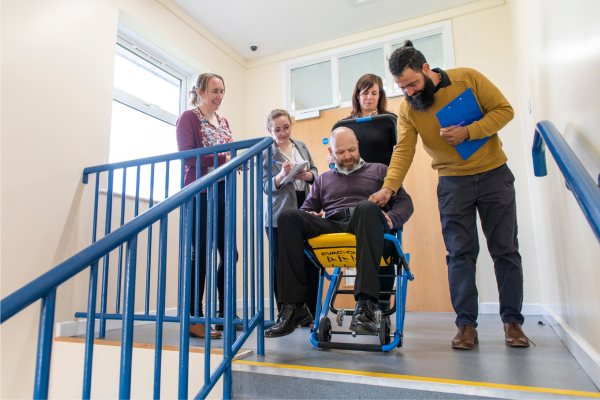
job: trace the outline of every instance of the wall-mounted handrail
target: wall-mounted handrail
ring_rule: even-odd
[[[547,175],[544,141],[545,142],[565,178],[567,186],[573,193],[597,238],[600,242],[600,187],[589,174],[583,165],[553,123],[549,121],[541,121],[536,126],[532,151],[534,171],[535,176],[542,177]]]
[[[223,373],[224,377],[224,398],[231,398],[231,364],[233,357],[254,330],[258,329],[257,353],[264,356],[264,329],[265,325],[263,273],[263,217],[262,178],[263,152],[269,155],[273,139],[268,137],[156,157],[89,168],[84,175],[94,172],[96,177],[93,244],[0,301],[0,323],[4,322],[37,300],[42,299],[36,372],[34,398],[48,398],[51,348],[56,287],[90,266],[88,311],[82,315],[87,318],[83,392],[83,398],[91,398],[91,375],[95,319],[101,319],[100,330],[102,336],[102,320],[120,318],[123,322],[122,332],[119,397],[125,399],[130,397],[133,335],[133,322],[140,317],[157,322],[154,389],[154,398],[160,398],[160,379],[163,321],[180,323],[179,398],[188,398],[189,323],[205,323],[206,335],[205,385],[196,397],[205,398]],[[109,183],[114,169],[136,166],[138,191],[140,165],[165,161],[168,177],[168,162],[174,160],[183,161],[191,155],[200,164],[200,155],[215,155],[215,169],[200,178],[186,187],[177,192],[160,203],[137,216],[137,198],[134,218],[111,232],[110,223],[106,222],[106,236],[96,241],[96,226],[99,172],[109,171]],[[196,245],[198,241],[199,218],[193,223],[193,205],[199,206],[198,195],[208,189],[208,226],[216,227],[217,205],[215,205],[217,182],[225,178],[226,203],[225,258],[224,318],[211,318],[211,269],[215,269],[212,275],[216,275],[216,252],[214,262],[207,261],[207,277],[206,316],[190,315],[192,284],[190,277],[192,269],[192,231],[196,229]],[[158,292],[156,315],[148,315],[147,300],[144,315],[134,315],[137,245],[138,234],[151,226],[160,220]],[[108,272],[108,253],[126,244],[123,314],[107,314],[104,299],[100,314],[96,313],[96,294],[99,260],[105,256],[105,267]],[[243,203],[244,207],[244,228],[243,254],[247,254],[248,234],[252,245],[251,262],[245,259],[243,264],[244,306],[248,305],[248,279],[250,275],[252,297],[256,294],[258,307],[254,308],[254,296],[252,300],[251,315],[245,309],[243,321],[235,317],[236,253],[235,229],[236,203],[236,172],[244,175]],[[165,297],[167,225],[168,214],[181,207],[179,301],[177,317],[165,316]],[[211,375],[210,360],[210,322],[224,325],[224,358]],[[231,160],[218,168],[216,153],[231,151]],[[216,249],[216,230],[212,236],[209,230],[207,237],[207,254]],[[250,196],[250,208],[256,202],[257,210],[250,209],[251,220],[248,225],[246,196]],[[234,325],[243,325],[243,333],[236,339]],[[248,193],[247,176],[249,171],[251,178],[250,193]],[[107,205],[107,219],[110,218],[110,207]],[[168,192],[168,178],[165,183],[165,192]],[[112,194],[110,182],[107,195]],[[238,156],[237,150],[247,149]],[[254,234],[258,237],[254,249]],[[195,262],[196,271],[202,266]],[[256,215],[256,227],[252,221]],[[271,207],[270,195],[267,206]]]

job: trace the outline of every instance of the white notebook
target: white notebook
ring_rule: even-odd
[[[308,161],[303,161],[293,165],[292,169],[280,183],[280,186],[284,185],[293,180],[293,178],[299,171],[303,169],[308,165]]]

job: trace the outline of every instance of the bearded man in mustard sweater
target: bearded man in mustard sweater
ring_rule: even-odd
[[[452,305],[457,315],[456,322],[458,332],[452,341],[452,347],[459,349],[473,349],[478,342],[477,332],[478,296],[476,281],[476,260],[480,249],[475,216],[478,212],[494,265],[499,293],[500,313],[504,326],[506,346],[529,347],[529,340],[520,328],[525,320],[521,312],[523,297],[523,277],[521,259],[518,248],[514,177],[506,164],[507,159],[497,132],[513,119],[514,113],[511,106],[497,87],[478,71],[466,67],[447,70],[431,69],[422,53],[413,47],[411,41],[406,41],[404,46],[394,51],[389,60],[389,67],[395,81],[406,96],[398,111],[398,139],[382,189],[368,199],[382,206],[399,190],[413,160],[417,141],[417,134],[421,136],[424,148],[433,159],[432,166],[439,174],[437,193],[443,235],[447,252],[448,275]],[[474,92],[484,117],[468,126],[441,127],[435,113],[469,88]],[[454,147],[466,140],[489,138],[469,159],[463,160]]]

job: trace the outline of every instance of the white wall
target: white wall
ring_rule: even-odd
[[[519,0],[508,3],[515,50],[515,66],[518,95],[518,108],[521,112],[522,145],[527,157],[527,172],[530,179],[531,206],[539,263],[543,302],[552,315],[560,322],[579,348],[583,348],[595,364],[595,372],[588,371],[596,383],[600,384],[600,270],[600,246],[572,193],[566,189],[564,179],[553,158],[547,149],[548,177],[534,178],[530,153],[536,123],[542,120],[551,120],[581,158],[589,158],[590,164],[600,168],[600,149],[599,116],[600,98],[595,76],[600,66],[600,27],[597,22],[597,16],[600,12],[600,3],[595,0],[580,0],[569,2],[558,0]],[[530,100],[532,110],[531,115],[526,111]],[[597,182],[597,174],[591,177]]]
[[[277,55],[249,61],[247,75],[247,128],[248,138],[267,135],[265,124],[266,117],[273,108],[282,108],[281,87],[281,63],[286,56],[296,57],[372,38],[374,34],[384,35],[451,18],[456,67],[474,67],[493,81],[501,90],[515,109],[516,117],[499,133],[509,160],[508,164],[516,177],[517,205],[520,249],[523,259],[525,282],[525,303],[541,303],[541,297],[537,259],[529,196],[529,179],[526,167],[526,154],[523,150],[523,142],[519,120],[520,111],[517,106],[517,94],[513,64],[513,47],[507,9],[502,2],[488,2],[479,2],[433,14],[413,20],[404,21],[381,29],[375,32],[369,31]],[[478,284],[481,303],[498,303],[498,295],[492,261],[487,250],[485,238],[480,228],[480,256],[478,260]]]
[[[83,370],[85,343],[58,341],[54,343],[52,366],[54,372],[51,376],[49,399],[81,399],[83,387]],[[91,398],[100,399],[116,399],[119,395],[119,369],[115,367],[120,364],[121,348],[113,342],[106,345],[97,344],[94,350]],[[143,345],[134,347],[132,351],[132,369],[136,373],[132,374],[131,385],[131,399],[152,399],[154,387],[154,361],[155,351],[152,346]],[[162,354],[163,359],[161,373],[161,398],[176,399],[178,395],[179,373],[179,352],[177,346],[164,346]],[[203,386],[204,380],[205,353],[192,350],[189,354],[189,364],[188,387],[189,397],[193,398]],[[222,377],[216,384],[207,399],[221,399],[223,394]],[[210,355],[212,371],[217,367],[223,357],[218,351]]]
[[[177,50],[223,76],[227,85],[227,93],[221,113],[229,119],[235,140],[245,139],[246,79],[245,65],[201,35],[199,27],[176,16],[165,5],[177,11],[169,0],[89,0],[85,1],[69,0],[7,0],[2,2],[2,180],[2,244],[2,297],[6,296],[91,243],[92,188],[81,184],[82,168],[108,162],[113,84],[113,64],[119,12],[123,12],[162,39],[168,51]],[[38,302],[0,326],[2,339],[2,398],[31,397],[39,315]],[[58,289],[56,321],[72,320],[74,312],[85,310],[89,272],[85,271]]]

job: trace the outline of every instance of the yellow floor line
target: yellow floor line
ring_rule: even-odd
[[[239,360],[232,363],[237,364],[250,365],[257,366],[279,368],[317,372],[335,373],[342,374],[372,377],[416,381],[480,387],[489,388],[544,393],[552,394],[600,398],[600,393],[578,391],[572,390],[554,389],[491,383],[433,378],[394,374],[379,373],[363,371],[359,371],[307,366],[291,365],[249,361]]]

